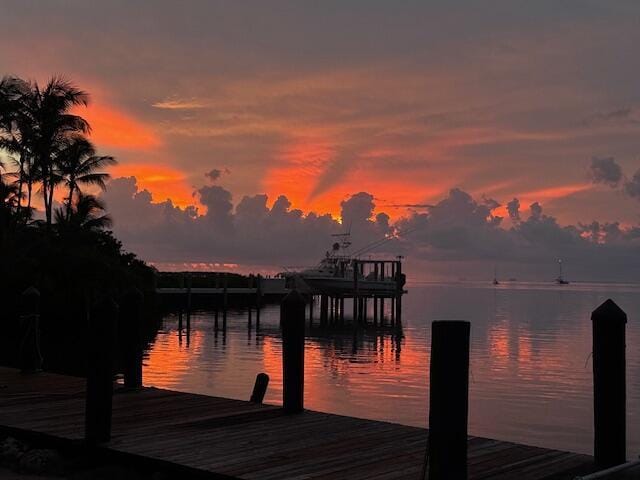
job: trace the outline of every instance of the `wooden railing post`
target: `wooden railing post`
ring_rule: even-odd
[[[85,429],[85,440],[90,443],[99,443],[109,441],[111,434],[111,425],[113,382],[113,367],[117,334],[117,328],[118,306],[112,298],[106,296],[93,306],[89,320],[88,351],[88,365],[86,391]]]
[[[262,403],[266,393],[269,382],[269,376],[265,373],[259,373],[256,378],[252,394],[249,400],[254,403]]]
[[[467,479],[467,437],[468,415],[468,390],[470,323],[465,321],[433,321],[432,326],[430,373],[429,438],[428,448],[429,452],[429,480],[455,479],[462,480]]]
[[[593,356],[594,428],[594,455],[596,464],[601,468],[605,468],[624,463],[626,459],[626,421],[625,334],[627,316],[625,312],[609,298],[592,313]]]
[[[35,287],[31,286],[24,291],[21,296],[21,309],[19,327],[20,325],[19,364],[20,368],[23,373],[33,373],[41,370],[43,361],[40,348],[40,293]]]
[[[143,384],[142,362],[143,358],[142,311],[144,299],[142,292],[135,287],[125,293],[120,302],[120,327],[122,328],[121,337],[123,341],[122,350],[124,361],[124,366],[123,370],[124,378],[124,385],[126,389],[136,390],[141,388]]]
[[[304,407],[304,344],[305,314],[305,302],[303,297],[297,290],[293,290],[283,299],[281,308],[283,313],[282,318],[283,384],[283,407],[286,413],[298,413],[303,411]]]

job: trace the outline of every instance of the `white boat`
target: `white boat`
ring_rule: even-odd
[[[394,261],[382,260],[362,260],[348,255],[348,249],[350,245],[349,234],[333,235],[339,237],[342,241],[334,243],[331,251],[326,252],[325,256],[316,266],[294,270],[289,270],[281,274],[287,281],[288,288],[295,288],[303,292],[326,293],[337,295],[350,295],[356,292],[372,294],[402,290],[406,280],[399,267],[400,259]],[[373,268],[368,272],[364,273],[364,265],[374,266],[378,262],[378,268]],[[384,266],[394,262],[396,266],[391,272]]]

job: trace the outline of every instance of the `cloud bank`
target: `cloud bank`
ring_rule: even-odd
[[[557,258],[563,258],[574,278],[623,281],[637,279],[640,272],[640,228],[600,222],[563,226],[536,201],[523,212],[517,197],[507,203],[508,222],[498,214],[500,203],[494,200],[478,199],[456,187],[424,212],[415,212],[392,223],[386,213],[377,211],[374,196],[364,191],[352,195],[340,203],[341,223],[330,215],[296,210],[287,198],[281,195],[272,201],[264,194],[244,196],[235,204],[231,192],[218,185],[204,185],[194,193],[203,208],[175,206],[171,201],[155,202],[149,192],[138,187],[135,176],[113,179],[103,197],[115,221],[114,231],[127,247],[149,261],[159,264],[227,263],[275,268],[315,264],[334,241],[331,235],[350,230],[355,250],[385,238],[389,239],[371,253],[389,256],[405,254],[409,271],[414,278],[485,278],[497,263],[505,271],[530,279],[553,278]]]

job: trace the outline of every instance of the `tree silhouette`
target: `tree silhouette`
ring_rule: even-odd
[[[56,209],[55,216],[57,226],[61,229],[70,230],[102,230],[111,226],[112,222],[111,217],[103,213],[105,209],[104,203],[91,194],[84,194],[80,191],[77,192],[75,204],[70,207],[70,210],[66,211],[62,208]]]
[[[103,190],[106,188],[106,180],[110,178],[109,174],[95,171],[107,166],[117,164],[116,160],[110,156],[97,156],[95,148],[92,143],[85,138],[80,136],[76,136],[71,138],[65,147],[59,152],[57,160],[57,173],[68,189],[68,194],[66,206],[66,218],[69,219],[72,213],[72,207],[75,193],[81,194],[80,185],[94,185]]]
[[[26,181],[29,190],[35,181],[40,182],[45,212],[46,226],[50,228],[52,221],[53,196],[56,187],[62,180],[57,169],[61,154],[74,136],[90,133],[90,127],[87,121],[80,116],[70,113],[73,107],[81,105],[87,106],[89,101],[88,94],[63,77],[53,76],[42,89],[37,82],[29,82],[13,77],[4,77],[0,83],[0,131],[3,135],[0,148],[19,155],[19,190]]]

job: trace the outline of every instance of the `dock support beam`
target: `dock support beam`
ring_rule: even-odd
[[[283,364],[283,408],[286,413],[301,413],[304,408],[304,339],[305,317],[305,302],[303,297],[297,290],[292,290],[283,300],[281,307],[283,313],[282,322]]]
[[[609,298],[592,313],[594,400],[594,453],[595,461],[599,468],[607,468],[626,462],[626,385],[625,332],[627,320],[627,314]]]
[[[465,321],[433,321],[432,326],[432,335],[430,369],[429,442],[429,480],[462,479],[467,479],[467,437],[468,415],[468,387],[470,323]]]

